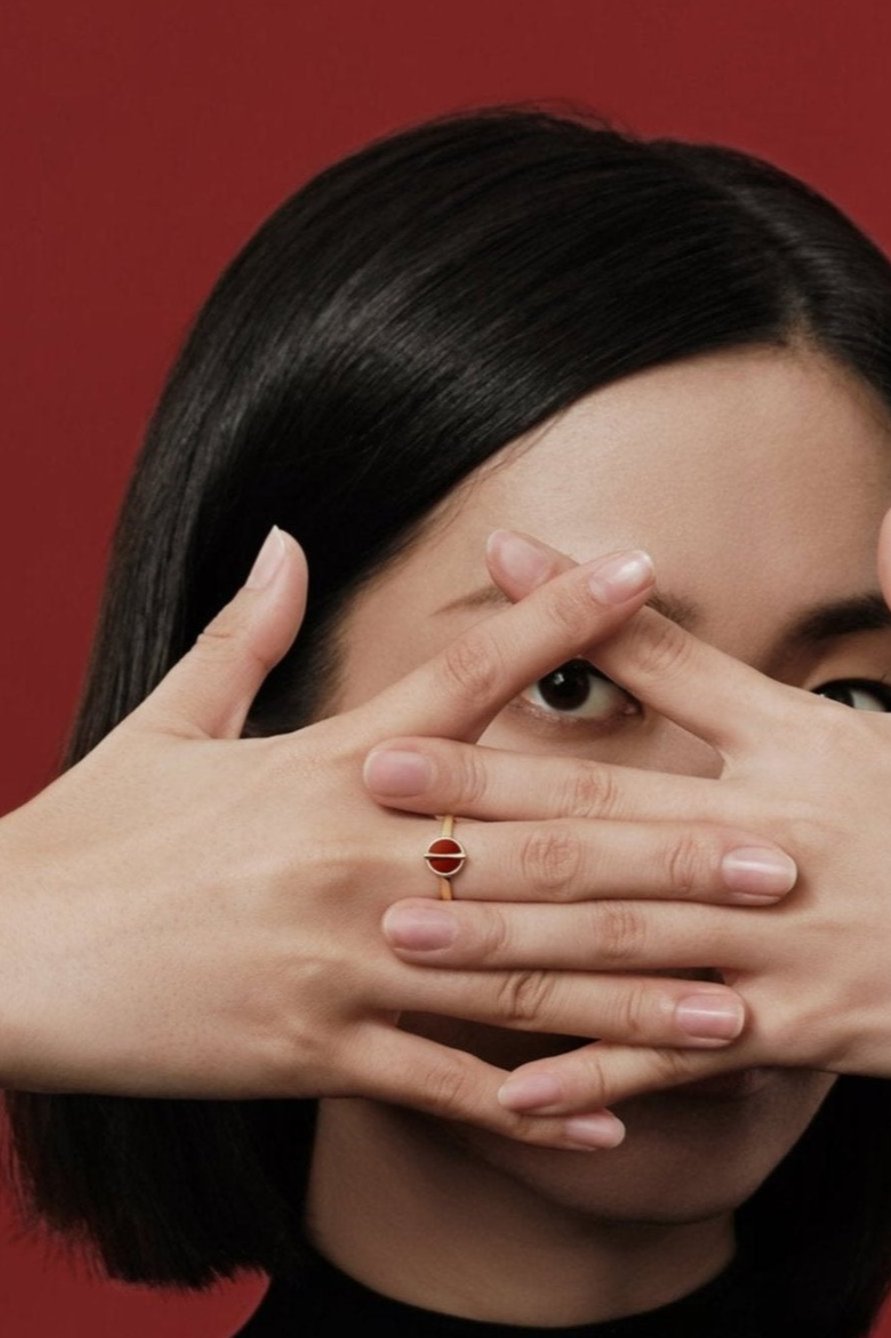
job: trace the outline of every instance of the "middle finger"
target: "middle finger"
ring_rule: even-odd
[[[394,903],[384,913],[381,924],[385,938],[402,959],[439,967],[554,969],[587,972],[642,969],[743,968],[765,959],[775,921],[768,911],[723,908],[653,902],[644,907],[632,901],[586,901],[574,906],[478,903],[417,899]]]

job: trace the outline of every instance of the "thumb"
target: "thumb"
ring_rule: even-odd
[[[891,510],[887,510],[881,526],[878,543],[878,575],[885,601],[891,608]]]
[[[274,524],[267,536],[244,584],[199,635],[193,646],[168,672],[154,690],[132,713],[142,724],[196,737],[239,738],[248,711],[265,677],[292,645],[305,614],[308,574],[306,558],[297,540]]]

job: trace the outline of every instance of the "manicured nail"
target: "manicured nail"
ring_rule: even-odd
[[[729,889],[748,894],[746,899],[755,902],[766,902],[773,901],[794,887],[798,873],[796,862],[784,852],[774,849],[742,847],[725,854],[721,865],[724,882]]]
[[[427,758],[422,754],[410,751],[381,749],[368,754],[363,769],[363,779],[368,788],[382,795],[403,797],[423,793],[433,781],[433,769]]]
[[[553,558],[534,543],[509,530],[496,530],[489,535],[486,546],[488,554],[494,558],[511,580],[524,587],[534,587],[549,575],[552,569]]]
[[[700,993],[685,997],[676,1006],[675,1017],[680,1027],[690,1036],[705,1039],[733,1040],[740,1035],[745,1022],[745,1011],[742,1002],[729,997]]]
[[[501,1087],[497,1094],[500,1103],[510,1109],[520,1111],[555,1105],[560,1102],[562,1095],[562,1085],[555,1075],[542,1072],[536,1072],[509,1078]]]
[[[392,946],[415,950],[437,949],[453,944],[458,932],[458,920],[449,910],[436,907],[405,907],[393,906],[387,910],[382,921],[384,934]]]
[[[649,555],[641,550],[635,550],[605,559],[589,573],[588,584],[592,594],[601,602],[611,604],[622,604],[650,585],[654,578],[654,565]]]
[[[269,585],[280,566],[285,554],[285,547],[281,531],[277,525],[273,525],[258,553],[245,584],[245,588],[258,589]]]
[[[622,1142],[625,1136],[625,1126],[615,1117],[606,1112],[601,1114],[576,1117],[564,1123],[564,1133],[573,1142],[584,1149],[614,1148]]]

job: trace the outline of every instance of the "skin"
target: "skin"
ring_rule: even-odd
[[[488,533],[499,526],[524,531],[580,563],[612,549],[644,548],[656,562],[657,590],[700,606],[695,636],[780,682],[807,689],[846,677],[879,679],[891,669],[891,632],[879,630],[836,637],[818,646],[780,649],[781,632],[805,607],[875,589],[876,537],[891,494],[890,422],[877,396],[853,375],[806,347],[740,349],[648,370],[598,391],[486,464],[436,512],[420,541],[358,594],[341,627],[343,673],[328,712],[353,709],[431,657],[481,615],[481,608],[441,609],[489,581],[484,556]],[[619,1148],[591,1153],[524,1144],[483,1129],[363,1097],[321,1099],[307,1205],[307,1231],[326,1255],[371,1287],[418,1305],[480,1319],[555,1325],[601,1320],[663,1305],[702,1284],[727,1263],[734,1252],[733,1215],[800,1137],[836,1079],[814,1068],[763,1068],[752,1091],[730,1100],[679,1089],[635,1095],[613,1106],[629,1132]],[[713,779],[721,775],[722,757],[711,744],[659,713],[620,715],[621,690],[603,696],[605,721],[556,728],[523,706],[541,700],[532,684],[483,730],[479,743],[506,750],[596,759],[646,770]],[[447,1042],[506,1068],[570,1049],[579,1039],[484,1025],[428,1013],[403,1012],[401,1029]],[[710,967],[707,961],[664,964],[666,973]],[[472,853],[472,826],[463,829]]]

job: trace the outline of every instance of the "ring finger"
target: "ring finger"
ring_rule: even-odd
[[[571,818],[559,818],[536,822],[458,822],[453,834],[467,853],[456,876],[453,890],[459,900],[574,902],[597,898],[672,899],[737,904],[772,904],[790,890],[798,877],[796,863],[785,852],[746,830],[702,823],[609,821]],[[418,859],[417,823],[400,824],[405,832],[404,868]],[[437,839],[436,830],[429,830],[431,843]],[[436,887],[428,876],[432,893]]]

